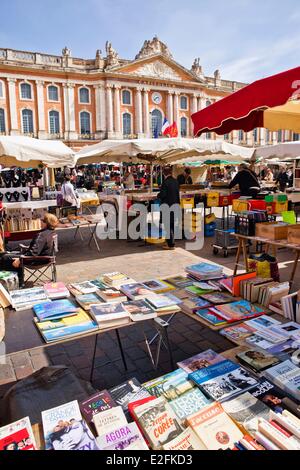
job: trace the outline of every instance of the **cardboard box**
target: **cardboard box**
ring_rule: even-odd
[[[284,225],[279,223],[273,222],[266,222],[262,223],[257,223],[255,227],[255,234],[256,236],[273,240],[287,239],[289,226],[288,224]]]

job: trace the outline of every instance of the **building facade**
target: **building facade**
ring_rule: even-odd
[[[106,138],[112,139],[127,138],[156,137],[160,135],[163,121],[166,117],[170,123],[176,122],[179,134],[184,137],[190,137],[194,134],[190,115],[246,85],[242,83],[222,79],[217,69],[212,78],[204,75],[199,58],[195,59],[190,71],[175,61],[167,46],[156,37],[151,40],[146,40],[134,60],[121,59],[110,43],[106,42],[105,57],[99,49],[94,59],[81,59],[72,57],[71,51],[65,46],[60,56],[6,49],[0,49],[0,134],[9,135],[27,135],[43,139],[61,139],[75,149]],[[203,136],[205,138],[222,139],[251,146],[290,140],[296,140],[300,137],[287,131],[271,132],[265,129],[256,129],[252,132],[233,131],[230,135],[220,136],[210,133]]]

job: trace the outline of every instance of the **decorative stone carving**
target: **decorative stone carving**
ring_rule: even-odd
[[[221,79],[221,75],[219,70],[217,69],[214,73],[214,77],[216,80],[220,80]]]
[[[167,46],[163,42],[159,40],[157,36],[154,36],[152,40],[145,40],[143,45],[141,49],[137,55],[136,55],[135,59],[139,59],[147,57],[156,54],[162,54],[171,58],[172,58],[172,55],[169,50]]]
[[[199,58],[195,58],[191,68],[191,72],[193,73],[199,78],[203,80],[204,78],[203,70],[201,65],[200,64],[200,58],[198,57]]]
[[[98,59],[102,59],[102,50],[101,49],[97,49],[96,54],[96,58]]]
[[[63,48],[62,51],[62,55],[65,57],[70,57],[71,55],[71,51],[67,46]]]
[[[146,64],[136,69],[130,73],[134,75],[152,77],[165,79],[178,80],[182,81],[182,79],[178,73],[173,69],[161,61],[158,60],[153,62]]]
[[[119,65],[119,56],[118,54],[112,46],[112,44],[108,41],[106,41],[106,66],[109,67],[113,67]]]

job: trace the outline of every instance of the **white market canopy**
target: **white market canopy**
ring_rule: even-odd
[[[214,155],[220,159],[220,155],[230,155],[239,156],[243,161],[252,157],[254,149],[231,144],[220,140],[206,140],[189,138],[161,138],[157,139],[150,138],[146,139],[139,139],[105,140],[97,144],[85,147],[76,154],[77,160],[77,164],[96,163],[105,161],[108,162],[133,162],[131,163],[146,162],[163,163],[168,164],[180,159],[198,156],[203,156],[208,157]]]
[[[60,141],[52,140],[45,140],[22,136],[0,136],[0,164],[3,166],[17,166],[25,168],[32,167],[36,167],[41,164],[42,164],[51,168],[57,168],[65,166],[74,167],[76,162],[75,155],[73,150]]]
[[[255,150],[254,157],[264,159],[262,160],[273,158],[277,158],[282,160],[286,160],[295,159],[298,157],[300,158],[300,141],[293,142],[289,142],[281,143],[275,145],[271,145],[259,147]]]

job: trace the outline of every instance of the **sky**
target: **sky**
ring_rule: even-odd
[[[199,57],[205,75],[211,75],[218,68],[223,79],[249,82],[299,65],[300,53],[300,0],[150,0],[0,0],[0,48],[7,48],[47,53],[60,55],[63,47],[67,46],[71,49],[73,57],[94,58],[97,49],[105,50],[105,43],[108,39],[121,58],[133,59],[140,49],[145,39],[151,39],[155,34],[167,44],[175,60],[189,70],[195,57]]]

